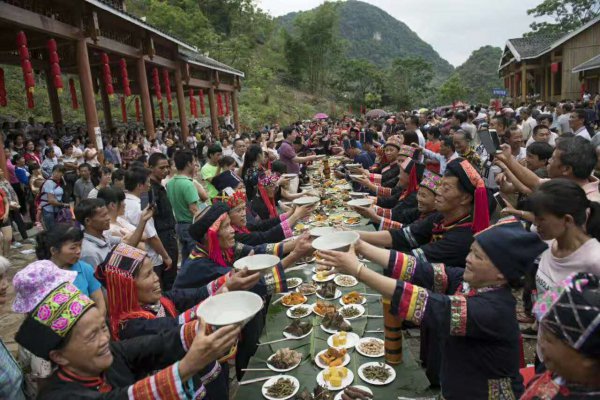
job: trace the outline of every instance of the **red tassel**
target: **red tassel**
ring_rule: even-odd
[[[474,206],[473,233],[479,232],[489,227],[489,213],[487,191],[484,185],[480,183],[477,187],[475,191]]]
[[[0,68],[0,107],[6,107],[7,105],[7,95],[5,87],[4,69]]]
[[[223,114],[223,110],[222,97],[220,92],[218,92],[217,95],[217,104],[218,116],[222,116]]]
[[[205,105],[204,98],[204,93],[202,89],[200,89],[199,94],[200,105],[201,113],[202,115],[206,115]]]
[[[121,106],[122,118],[123,122],[126,123],[127,121],[127,111],[126,106],[125,97],[122,96],[120,99]]]
[[[77,95],[75,87],[74,81],[71,77],[71,79],[69,79],[69,88],[71,97],[72,107],[75,110],[79,109],[78,108],[78,104]]]
[[[136,121],[139,122],[140,122],[141,118],[140,107],[139,99],[137,96],[135,99],[135,105]]]
[[[33,109],[34,107],[34,101],[33,94],[31,91],[27,91],[27,106],[29,109]]]

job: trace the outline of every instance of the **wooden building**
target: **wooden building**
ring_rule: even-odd
[[[600,17],[597,17],[573,32],[563,35],[543,35],[512,39],[507,40],[499,65],[499,76],[504,79],[504,85],[512,99],[516,102],[527,102],[535,100],[550,101],[559,101],[563,99],[575,100],[580,99],[585,89],[593,94],[600,91]]]
[[[218,101],[222,96],[230,101],[235,127],[239,129],[238,96],[244,73],[199,53],[197,48],[127,12],[123,0],[0,0],[0,64],[23,65],[23,58],[27,56],[34,73],[44,71],[48,81],[48,92],[54,122],[62,121],[61,108],[52,74],[55,67],[49,54],[49,40],[54,39],[61,75],[76,77],[79,83],[89,137],[101,145],[101,132],[96,105],[96,93],[100,92],[107,129],[113,126],[108,91],[113,90],[116,95],[123,96],[124,90],[123,68],[128,75],[130,95],[138,96],[145,130],[151,139],[155,134],[154,122],[170,107],[165,100],[167,95],[177,102],[178,116],[184,142],[188,135],[188,111],[203,100],[197,97],[201,89],[208,98],[207,104],[214,133],[218,135]],[[25,39],[28,52],[22,52],[20,46]],[[107,87],[106,77],[112,75],[111,88]],[[4,162],[4,152],[0,150],[0,162]],[[195,99],[188,98],[192,93]]]

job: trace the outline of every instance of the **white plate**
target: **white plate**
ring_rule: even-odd
[[[356,348],[357,352],[366,357],[374,358],[383,357],[385,354],[385,349],[383,348],[384,344],[384,340],[378,338],[372,337],[364,337],[359,340],[359,342],[356,346]],[[374,341],[373,340],[381,343],[382,347],[382,351],[380,354],[374,355],[370,355],[364,352],[360,349],[360,344],[365,342],[372,341]]]
[[[341,298],[342,292],[338,289],[336,289],[335,294],[333,298],[327,298],[323,297],[317,292],[316,294],[319,298],[324,300],[331,301],[339,298],[340,296]]]
[[[353,307],[357,308],[360,312],[360,314],[354,317],[345,317],[345,319],[349,320],[356,319],[360,317],[364,314],[366,310],[365,309],[362,305],[346,305],[341,308],[340,309],[338,312],[341,312],[341,310]]]
[[[373,394],[371,390],[368,387],[360,385],[352,385],[350,386],[364,391],[368,393],[370,393],[371,396],[373,396]],[[334,398],[334,400],[342,400],[343,391],[340,391]]]
[[[356,333],[352,332],[347,332],[347,340],[346,345],[339,347],[337,347],[333,346],[333,336],[335,335],[332,335],[328,338],[327,343],[330,347],[339,348],[351,349],[353,347],[359,342],[360,337]]]
[[[291,371],[292,370],[299,366],[302,360],[302,357],[298,363],[292,366],[285,369],[279,369],[274,367],[268,362],[271,358],[275,356],[275,354],[273,354],[268,358],[266,363],[268,368],[275,372],[279,372],[279,373]]]
[[[300,384],[297,378],[289,375],[280,375],[272,378],[266,381],[263,385],[261,390],[264,397],[269,400],[286,400],[292,398],[298,391],[300,387]],[[295,388],[292,394],[288,396],[279,398],[273,397],[267,395],[267,387],[269,387],[276,383],[279,378],[285,378],[291,380],[293,383]]]
[[[244,257],[234,262],[234,269],[240,270],[246,267],[250,271],[254,272],[263,271],[270,269],[277,265],[280,261],[280,258],[276,256],[267,254],[258,254]]]
[[[357,199],[364,198],[368,196],[368,193],[362,192],[350,192],[349,194],[351,198]]]
[[[317,274],[313,274],[315,275],[312,275],[312,279],[316,282],[327,282],[332,280],[335,278],[335,274],[328,275],[325,279],[322,280],[318,279]]]
[[[295,204],[299,206],[305,205],[309,205],[317,203],[320,201],[320,198],[315,196],[304,196],[293,200],[293,204]]]
[[[307,333],[303,335],[298,337],[298,336],[291,335],[290,333],[283,331],[284,338],[285,337],[289,339],[295,339],[297,340],[302,339],[308,336],[313,332],[313,328],[311,328]]]
[[[286,315],[290,318],[294,319],[298,319],[303,318],[311,314],[312,312],[312,308],[310,305],[300,304],[302,305],[297,305],[290,308],[286,311]],[[305,315],[299,316],[294,316],[292,315],[292,311],[299,307],[305,307],[309,310],[308,311]]]
[[[320,325],[320,326],[323,331],[327,333],[334,334],[339,332],[338,330],[328,329],[330,328],[325,328],[323,324]],[[346,319],[343,319],[347,322],[350,323],[350,321]],[[350,333],[349,331],[348,333]],[[333,347],[332,345],[331,347]]]
[[[366,297],[364,296],[362,296],[362,300],[360,304],[363,305],[366,303]],[[344,306],[346,305],[348,305],[343,302],[343,298],[340,298],[339,303],[340,301],[340,304]]]
[[[293,278],[289,278],[286,280],[288,289],[289,290],[293,289],[301,285],[303,282],[302,278],[296,277],[291,277]]]
[[[302,303],[292,305],[288,305],[284,304],[283,299],[284,298],[290,295],[291,294],[287,294],[285,295],[284,295],[281,301],[282,305],[284,305],[286,307],[293,307],[299,305],[301,305],[307,302],[307,297],[303,295],[304,299]]]
[[[340,231],[334,233],[322,236],[316,239],[312,243],[312,247],[317,250],[331,250],[346,251],[349,246],[359,240],[360,236],[357,232],[353,231]]]
[[[350,275],[339,274],[334,278],[334,282],[339,286],[344,287],[352,287],[357,285],[358,284],[358,280],[352,276]],[[350,284],[345,284],[341,283],[341,280],[344,278],[352,279],[354,283]]]
[[[314,314],[318,316],[323,317],[326,315],[324,314],[317,313],[315,310],[316,304],[315,302],[313,305],[312,303],[312,309]]]
[[[358,199],[354,199],[347,202],[347,205],[355,207],[368,207],[372,205],[372,201],[370,199],[360,198]]]
[[[315,294],[316,292],[316,288],[315,291],[314,291],[310,293],[304,293],[302,292],[303,295],[305,296],[309,296]],[[297,292],[301,293],[300,289],[300,286],[303,286],[301,285],[296,288],[296,292]]]
[[[319,358],[319,356],[327,351],[329,349],[325,349],[317,354],[315,357],[315,362],[317,366],[324,369],[329,367],[327,365],[323,364]],[[341,367],[348,365],[351,360],[349,353],[346,353],[343,360],[342,364],[338,366]]]
[[[358,374],[361,379],[369,384],[381,386],[382,385],[386,385],[392,382],[396,377],[396,373],[394,369],[390,366],[386,364],[384,364],[390,372],[390,376],[388,378],[385,382],[367,379],[363,374],[363,368],[374,365],[376,366],[382,363],[378,362],[370,362],[362,365],[358,368]]]
[[[353,382],[354,378],[352,371],[348,369],[346,378],[343,379],[342,382],[341,386],[337,387],[332,387],[329,383],[324,380],[323,375],[325,371],[326,370],[322,370],[317,376],[317,382],[318,384],[326,389],[335,391],[343,389],[348,386]]]

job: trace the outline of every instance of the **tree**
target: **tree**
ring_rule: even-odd
[[[449,104],[455,101],[463,100],[467,95],[468,91],[461,79],[459,75],[455,73],[448,78],[442,85],[439,90],[438,95],[438,100],[440,104]]]
[[[391,104],[398,109],[405,109],[424,104],[432,92],[431,83],[434,75],[432,64],[420,58],[395,59],[391,67],[388,72],[387,98]]]
[[[568,33],[578,28],[599,15],[600,15],[600,0],[545,0],[535,8],[527,10],[527,15],[534,15],[537,19],[542,17],[553,19],[555,22],[533,22],[530,26],[532,32],[527,33],[526,36],[545,34]]]
[[[502,54],[502,49],[488,45],[475,50],[464,63],[456,68],[455,73],[459,75],[465,86],[468,90],[467,97],[464,99],[472,103],[487,103],[492,95],[492,89],[497,88],[502,88],[504,84],[497,74],[498,60]]]
[[[340,100],[349,101],[352,106],[357,108],[366,103],[371,107],[380,106],[377,100],[381,101],[381,96],[383,89],[383,76],[382,72],[377,66],[370,62],[365,60],[349,60],[340,66],[332,86],[335,90],[337,95]],[[367,95],[370,95],[369,100],[367,100]]]

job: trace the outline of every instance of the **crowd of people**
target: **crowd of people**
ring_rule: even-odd
[[[389,312],[421,328],[420,360],[432,386],[440,388],[443,399],[600,399],[600,197],[597,171],[600,141],[595,103],[538,103],[494,109],[477,106],[462,109],[414,110],[369,120],[351,118],[300,121],[283,128],[276,124],[251,134],[223,128],[217,135],[193,125],[186,141],[177,125],[157,123],[156,138],[148,138],[140,128],[116,129],[103,135],[102,150],[87,138],[82,127],[30,123],[1,126],[7,165],[0,169],[1,254],[8,258],[11,246],[19,246],[12,232],[14,224],[23,240],[29,240],[27,230],[36,224],[40,231],[35,238],[37,260],[15,274],[13,312],[25,314],[15,338],[20,347],[17,357],[0,345],[0,399],[121,398],[140,399],[229,398],[229,367],[241,379],[266,323],[266,307],[243,327],[227,326],[211,332],[195,311],[205,299],[227,291],[247,290],[260,295],[267,305],[272,294],[288,291],[284,271],[313,252],[309,234],[294,235],[293,227],[312,213],[315,206],[291,206],[289,202],[305,195],[310,179],[307,170],[323,154],[344,159],[332,174],[353,184],[353,191],[369,193],[373,207],[353,207],[376,228],[359,232],[360,238],[347,252],[321,251],[321,263],[353,276],[392,301]],[[281,260],[267,275],[232,268],[235,260],[250,254],[274,254]],[[522,338],[537,338],[535,377],[524,387],[521,366]],[[7,302],[9,260],[0,257],[0,304]],[[363,258],[386,267],[382,276],[363,263]],[[516,289],[522,292],[522,306],[517,306]]]

